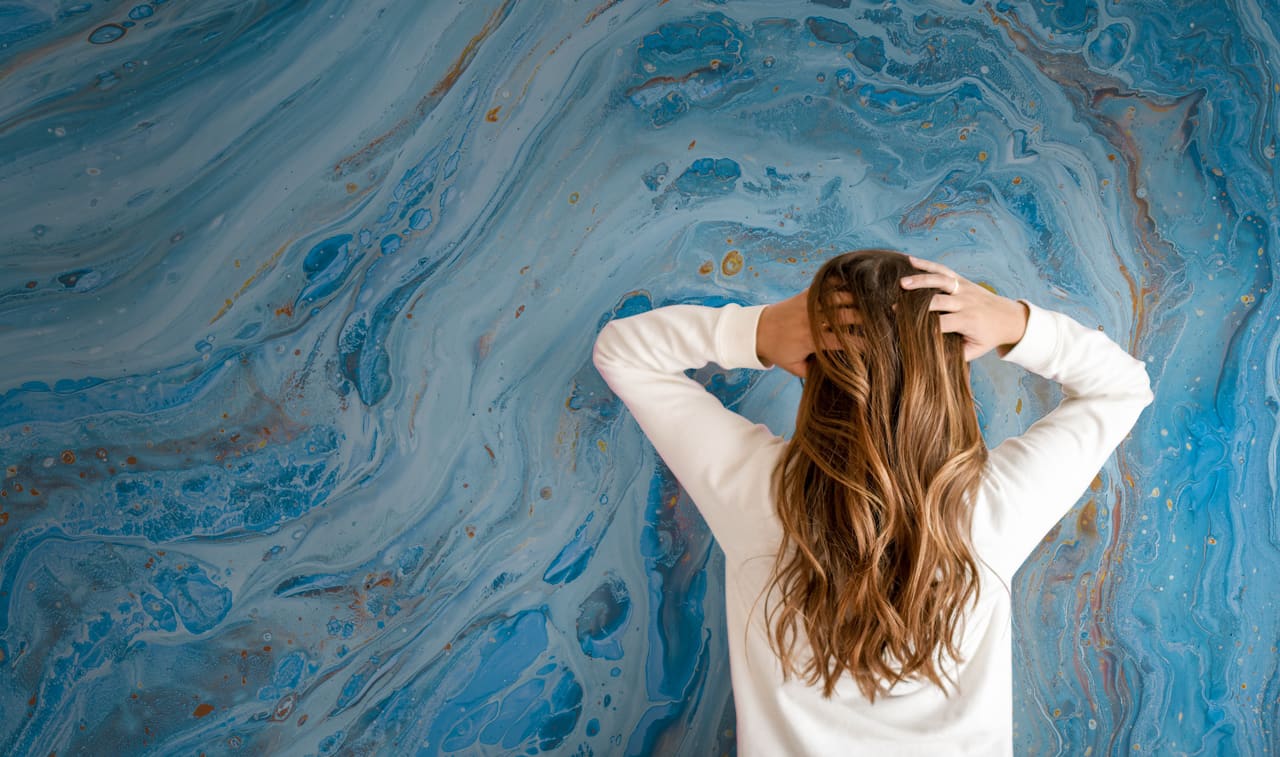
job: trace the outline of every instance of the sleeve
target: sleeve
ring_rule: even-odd
[[[731,304],[719,308],[691,305],[674,305],[611,321],[599,333],[593,351],[593,363],[613,392],[623,401],[649,440],[698,508],[726,555],[739,552],[760,539],[760,520],[769,517],[767,482],[780,444],[786,443],[762,424],[754,423],[729,409],[683,371],[713,362],[725,368],[765,369],[756,353],[756,329],[764,305],[742,306]]]
[[[1030,310],[1024,337],[1001,358],[1060,384],[1064,397],[1055,409],[1036,421],[1024,434],[1006,439],[989,453],[986,483],[990,488],[990,526],[994,531],[994,567],[1003,577],[1010,578],[1049,529],[1060,520],[1079,499],[1114,450],[1134,426],[1143,409],[1154,400],[1145,363],[1133,357],[1101,331],[1090,329],[1068,316],[1021,300]]]

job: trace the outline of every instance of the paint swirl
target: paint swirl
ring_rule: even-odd
[[[1277,743],[1280,554],[1275,469],[1278,374],[1276,120],[1280,89],[1280,10],[1273,0],[1194,4],[1062,2],[768,2],[422,3],[11,0],[0,6],[0,604],[0,753],[722,754],[736,749],[723,613],[722,556],[697,512],[590,364],[590,345],[605,320],[669,303],[763,302],[794,294],[829,255],[858,246],[888,246],[939,259],[1003,294],[1023,296],[1103,329],[1148,363],[1157,399],[1075,509],[1047,538],[1015,582],[1015,741],[1019,754],[1263,754]],[[986,358],[973,374],[989,444],[1021,431],[1059,400],[1053,385]],[[733,408],[789,433],[799,389],[789,375],[707,368],[694,375]]]

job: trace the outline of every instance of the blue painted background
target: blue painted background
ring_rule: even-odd
[[[1276,132],[1280,86],[1280,6],[1266,2],[656,2],[252,2],[0,0],[0,753],[411,753],[722,754],[735,750],[718,552],[703,522],[590,364],[590,344],[606,319],[670,302],[764,302],[794,293],[832,253],[881,244],[942,260],[971,278],[1098,326],[1149,364],[1157,399],[1075,509],[1040,547],[1015,583],[1015,744],[1023,754],[1274,754],[1280,695],[1280,511],[1276,501],[1278,356]],[[973,375],[989,445],[1020,431],[1058,402],[1058,388],[987,356]],[[726,403],[788,434],[799,385],[785,373],[697,372]]]

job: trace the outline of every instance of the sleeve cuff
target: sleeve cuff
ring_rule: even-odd
[[[1041,373],[1048,365],[1057,349],[1057,334],[1050,312],[1020,297],[1017,301],[1026,304],[1030,312],[1024,334],[1020,341],[1001,358],[1034,372]]]
[[[766,371],[769,367],[761,362],[757,354],[757,331],[759,319],[766,305],[741,306],[736,304],[729,304],[722,307],[716,337],[716,362],[725,368],[746,368]]]

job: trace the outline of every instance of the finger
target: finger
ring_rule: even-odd
[[[860,313],[856,310],[852,308],[841,308],[836,311],[836,324],[841,326],[858,325],[862,323],[862,319]],[[831,324],[825,324],[829,328]]]
[[[952,313],[940,315],[939,319],[940,329],[942,333],[962,332],[964,320],[960,314]]]
[[[938,311],[948,313],[954,313],[959,309],[962,303],[956,297],[946,294],[935,294],[931,300],[927,309],[930,311]]]
[[[833,333],[823,333],[821,340],[821,347],[827,351],[838,351],[844,348],[843,347],[838,337]]]
[[[961,277],[950,274],[927,273],[925,274],[914,274],[901,280],[902,287],[906,289],[937,288],[951,295],[953,289],[958,291],[965,281]]]
[[[938,273],[946,275],[955,275],[954,271],[948,267],[940,263],[913,256],[907,256],[915,267],[921,270],[933,273]]]

